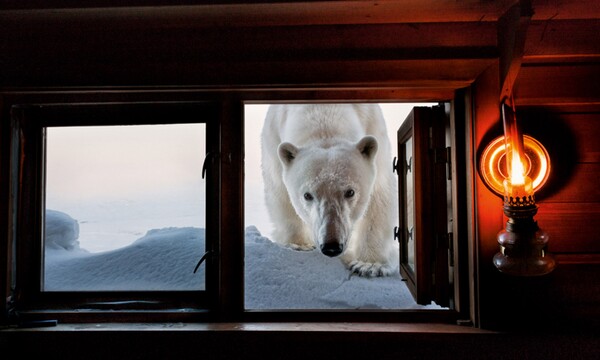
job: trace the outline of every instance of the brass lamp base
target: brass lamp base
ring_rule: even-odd
[[[494,265],[503,273],[518,276],[538,276],[545,275],[554,270],[556,263],[553,257],[546,252],[548,241],[548,235],[538,227],[537,223],[533,218],[538,209],[536,205],[523,208],[515,208],[511,206],[505,206],[504,210],[509,219],[504,230],[500,231],[497,238],[501,251],[494,256],[493,261]]]
[[[510,275],[517,276],[539,276],[548,274],[554,270],[555,266],[555,261],[551,255],[547,254],[543,254],[540,256],[521,258],[523,257],[512,257],[504,255],[501,251],[494,256],[493,260],[494,264],[500,272]]]

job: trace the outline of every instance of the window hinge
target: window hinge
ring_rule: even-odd
[[[394,157],[393,160],[392,168],[393,172],[399,175],[400,173],[400,166],[399,161],[397,157]],[[412,158],[411,156],[405,164],[406,165],[404,169],[404,175],[411,171],[412,163]]]

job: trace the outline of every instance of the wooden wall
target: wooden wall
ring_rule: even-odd
[[[539,210],[535,218],[540,226],[550,237],[549,250],[557,260],[558,264],[554,272],[541,278],[512,278],[501,274],[491,265],[491,259],[498,249],[494,233],[504,228],[505,217],[500,218],[499,202],[478,182],[475,190],[478,203],[478,236],[480,303],[479,313],[483,327],[513,327],[517,324],[542,328],[553,328],[598,326],[600,317],[600,236],[598,231],[600,222],[600,141],[600,42],[596,41],[600,26],[597,20],[552,19],[543,13],[534,16],[528,29],[522,66],[515,83],[515,99],[518,120],[524,131],[542,142],[550,154],[552,164],[551,175],[546,185],[536,194]],[[494,95],[489,93],[489,88],[497,85],[496,69],[488,69],[475,83],[479,102],[476,107],[475,142],[478,150],[495,136],[503,134],[498,115],[493,107]]]

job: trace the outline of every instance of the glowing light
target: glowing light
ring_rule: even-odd
[[[534,190],[532,180],[526,175],[525,168],[522,160],[525,154],[523,137],[518,127],[516,117],[513,110],[504,103],[502,107],[505,137],[504,135],[507,162],[506,160],[507,168],[508,178],[503,181],[504,197],[504,202],[505,206],[514,207],[529,207],[535,205]]]
[[[479,170],[482,177],[487,186],[494,192],[501,196],[504,192],[503,185],[503,181],[509,177],[506,155],[504,137],[501,136],[491,141],[482,153],[480,166]],[[549,155],[547,151],[540,142],[528,135],[523,136],[525,154],[521,160],[524,171],[524,175],[531,178],[533,187],[536,192],[543,187],[549,177],[551,169],[551,164]]]
[[[510,180],[513,185],[521,185],[526,181],[524,180],[525,172],[522,160],[524,153],[523,137],[518,127],[516,117],[513,110],[505,104],[503,104],[502,109],[504,132],[505,148],[507,159],[507,171]]]
[[[512,150],[512,155],[511,168],[509,172],[510,174],[510,180],[513,185],[521,185],[525,184],[525,172],[523,164],[521,160],[521,157],[517,150],[515,149]]]
[[[504,197],[504,201],[505,205],[516,207],[531,206],[535,204],[533,182],[526,174],[522,159],[521,153],[519,151],[519,146],[517,146],[513,143],[507,143],[506,157],[511,159],[507,163],[507,170],[510,175],[503,181]],[[517,141],[517,138],[513,136],[512,140]]]

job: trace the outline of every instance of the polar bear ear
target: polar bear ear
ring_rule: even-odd
[[[279,145],[278,150],[278,154],[281,162],[285,165],[289,165],[296,156],[299,150],[297,147],[292,144],[288,142],[284,142]]]
[[[374,158],[378,148],[378,144],[377,140],[374,136],[368,135],[360,140],[357,145],[357,148],[362,155],[369,159]]]

